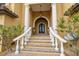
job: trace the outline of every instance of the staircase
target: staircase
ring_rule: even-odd
[[[9,52],[5,55],[8,56],[59,56],[60,54],[60,52],[59,51],[55,51],[55,46],[52,46],[52,43],[50,37],[48,35],[44,35],[40,34],[39,35],[35,35],[31,36],[31,37],[28,42],[26,46],[25,46],[23,50],[21,50],[19,54],[15,55],[15,53],[13,52],[9,53]]]

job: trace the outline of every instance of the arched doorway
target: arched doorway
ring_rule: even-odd
[[[45,25],[42,23],[40,23],[39,26],[39,33],[45,33]]]
[[[44,34],[48,34],[48,22],[45,18],[41,17],[39,18],[35,21],[35,25],[34,30],[35,28],[35,34],[40,34],[40,33]]]

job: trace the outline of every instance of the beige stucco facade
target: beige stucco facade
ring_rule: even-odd
[[[23,27],[24,25],[24,16],[25,18],[24,14],[25,10],[25,5],[21,3],[18,4],[14,3],[16,4],[13,3],[11,4],[6,4],[7,7],[14,12],[20,17],[16,18],[13,18],[9,16],[4,14],[0,14],[0,24],[5,25],[11,25],[18,24],[18,23],[22,25]],[[68,16],[69,17],[65,16],[64,15],[65,11],[67,11],[69,7],[70,7],[75,4],[64,3],[66,4],[60,3],[62,4],[58,3],[56,7],[57,7],[57,19],[59,19],[64,16],[66,18],[70,17]],[[40,19],[40,12],[32,12],[34,11],[30,8],[29,7],[30,13],[30,27],[34,28],[35,26],[35,22],[39,17]],[[48,26],[51,26],[51,22],[52,18],[51,20],[52,15],[51,12],[53,11],[49,10],[51,11],[41,12],[41,16],[47,20],[48,24]],[[50,7],[51,7],[51,6],[50,5]]]
[[[0,14],[0,24],[5,25],[14,25],[18,23],[23,26],[25,26],[23,24],[24,20],[23,22],[24,18],[24,5],[20,3],[18,4],[14,4],[10,5],[12,4],[6,5],[11,11],[12,11],[18,15],[18,18],[14,18],[9,16],[5,14]],[[9,6],[10,6],[10,7],[9,8]]]
[[[51,19],[52,15],[52,9],[51,11],[52,8],[50,4],[50,10],[49,11],[45,11],[41,12],[40,11],[38,12],[34,12],[29,4],[29,9],[30,17],[29,22],[29,26],[32,27],[32,34],[39,34],[39,25],[40,23],[44,23],[45,27],[45,34],[49,34],[48,27],[51,27],[52,23],[52,17]],[[24,21],[26,16],[25,15],[25,7],[26,9],[25,4],[20,3],[16,4],[18,3],[14,3],[10,4],[6,4],[7,8],[8,8],[14,13],[18,15],[17,19],[16,17],[14,18],[9,16],[5,14],[0,14],[0,24],[3,25],[12,26],[13,25],[20,24],[23,28],[25,25],[24,24],[25,22]],[[63,17],[65,17],[65,19],[68,19],[72,17],[70,16],[65,16],[64,13],[73,5],[75,4],[69,3],[64,3],[66,4],[61,3],[57,3],[59,4],[56,4],[56,6],[57,10],[56,8],[57,14],[57,20],[58,20]],[[2,51],[1,48],[2,47],[0,44],[0,51]],[[75,15],[79,15],[79,11],[78,13],[74,14]],[[1,40],[0,43],[2,43]]]
[[[9,16],[4,14],[0,14],[0,24],[5,25],[3,24],[8,25],[9,25],[17,23],[21,23],[19,24],[24,25],[24,16],[25,18],[24,14],[25,10],[25,5],[21,3],[15,4],[17,3],[13,3],[11,4],[6,4],[7,7],[14,12],[20,17],[16,18],[13,18]],[[60,18],[64,16],[65,11],[66,11],[73,5],[75,4],[69,3],[64,3],[66,4],[60,3],[58,3],[57,6],[57,18]],[[36,18],[39,18],[40,14],[40,12],[33,12],[31,8],[29,9],[30,11],[30,25],[31,27],[35,26],[34,23],[36,20]],[[52,17],[51,13],[51,9],[50,11],[44,12],[41,13],[41,16],[45,17],[43,18],[48,18],[46,19],[48,22],[48,26],[51,26],[51,15]],[[50,7],[51,7],[51,6],[50,5]]]

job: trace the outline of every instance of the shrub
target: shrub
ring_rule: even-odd
[[[23,31],[23,27],[22,27],[19,25],[10,26],[0,25],[0,40],[2,41],[1,45],[2,43],[2,49],[1,47],[2,51],[4,51],[10,49],[12,47],[11,43],[12,45],[13,41],[12,39],[20,35]],[[2,38],[2,39],[1,40],[1,38]]]
[[[22,33],[23,32],[23,28],[19,25],[10,26],[0,25],[0,34],[3,38],[4,39],[12,39],[16,37]]]

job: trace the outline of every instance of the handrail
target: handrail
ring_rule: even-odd
[[[13,41],[20,40],[20,38],[24,36],[24,35],[28,33],[28,32],[31,28],[31,26],[28,30],[19,36],[13,39]]]
[[[62,42],[66,43],[67,41],[66,40],[62,38],[51,29],[51,27],[49,27],[50,31],[52,32],[53,36],[60,40]]]
[[[16,42],[16,49],[15,54],[18,54],[20,51],[20,45],[22,50],[24,47],[24,45],[26,45],[29,38],[30,38],[31,34],[31,27],[30,27],[25,31],[27,32],[25,32],[19,36],[13,39],[14,42]],[[21,40],[21,41],[20,42],[20,40]]]
[[[52,46],[55,46],[55,50],[58,51],[62,52],[61,53],[60,56],[64,56],[64,48],[63,43],[66,43],[67,41],[59,36],[56,32],[57,31],[52,30],[51,26],[50,28],[49,26],[49,31],[50,37],[52,44]],[[58,47],[58,39],[60,42],[60,47]]]

